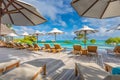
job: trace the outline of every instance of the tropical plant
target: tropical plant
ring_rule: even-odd
[[[25,36],[25,38],[23,39],[28,40],[33,42],[37,41],[36,36]]]
[[[90,43],[95,44],[96,42],[96,40],[95,39],[92,39],[91,38]]]
[[[106,44],[111,44],[115,43],[116,44],[120,44],[120,37],[111,38],[113,37],[110,38],[105,41]]]
[[[82,40],[82,41],[85,45],[87,42],[87,40]]]
[[[84,36],[84,34],[80,34],[75,37],[73,38],[79,40],[83,38]]]
[[[24,43],[31,44],[35,43],[37,40],[35,36],[25,36],[25,38],[21,39],[14,39],[14,42]]]
[[[64,43],[68,44],[73,43],[69,40],[65,40]]]

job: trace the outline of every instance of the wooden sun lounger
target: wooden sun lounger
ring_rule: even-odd
[[[98,65],[95,63],[75,63],[75,75],[78,76],[79,74],[80,80],[103,80],[105,76],[106,77],[108,74],[108,73]]]
[[[11,60],[11,61],[0,63],[0,72],[1,74],[10,70],[16,67],[19,67],[20,61],[16,60]]]
[[[34,44],[34,51],[38,51],[42,49],[38,44]]]
[[[95,63],[75,63],[75,76],[79,76],[80,80],[120,80],[120,75],[114,75],[110,74],[103,69],[98,65]]]
[[[116,55],[120,55],[120,46],[116,46],[113,50],[111,49],[106,49],[107,53],[109,54],[110,53],[114,53]]]
[[[64,48],[63,48],[58,44],[54,44],[54,48],[50,50],[55,53],[57,52],[60,52],[66,49]]]
[[[20,43],[19,44],[18,49],[25,49],[26,47],[24,44]]]
[[[50,52],[51,52],[52,49],[55,49],[51,47],[50,44],[44,44],[44,46],[43,51]]]
[[[74,45],[73,48],[73,49],[72,53],[75,54],[81,54],[82,52],[82,46],[78,45]]]
[[[7,45],[5,42],[1,41],[0,42],[0,47],[6,47]]]
[[[15,69],[1,76],[0,78],[4,80],[41,80],[42,78],[41,74],[40,76],[39,74],[43,72],[44,72],[44,75],[46,75],[46,65],[44,65],[41,67],[39,67],[39,68],[29,64],[22,64],[22,65]]]
[[[31,44],[26,44],[28,45],[27,49],[31,51],[35,50],[34,49],[34,46]]]
[[[112,68],[116,67],[120,67],[120,65],[116,64],[118,63],[113,63],[108,62],[104,63],[105,65],[105,69],[107,72],[111,72],[112,70]]]
[[[98,46],[87,46],[87,54],[90,55],[94,55],[98,56],[97,47]]]

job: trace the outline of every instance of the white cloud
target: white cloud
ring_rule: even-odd
[[[32,28],[21,26],[19,27],[21,28],[17,28],[13,29],[17,32],[15,33],[22,34],[24,32],[26,32],[30,34],[32,34],[36,31]]]
[[[74,24],[76,21],[72,19],[69,19],[70,23]]]
[[[94,35],[99,36],[105,36],[106,35],[106,31],[107,29],[103,27],[98,28],[99,32],[98,32]]]
[[[73,25],[73,27],[72,31],[75,31],[79,29],[78,25]]]
[[[67,27],[67,23],[60,18],[62,17],[60,17],[56,20],[58,21],[53,21],[53,25],[63,27]]]
[[[72,6],[71,8],[69,3],[69,6],[68,4],[64,4],[65,1],[63,0],[23,0],[33,5],[37,8],[38,8],[38,9],[42,15],[43,15],[50,18],[52,20],[53,20],[57,19],[57,15],[60,14],[65,14],[71,12],[73,12]],[[69,2],[70,4],[70,0],[66,0]]]
[[[71,35],[75,36],[75,33],[73,32],[71,32]]]
[[[61,26],[66,27],[67,25],[65,21],[60,20],[59,22]]]
[[[111,29],[109,28],[117,25],[120,24],[120,17],[116,17],[116,18],[103,19],[99,19],[89,18],[84,18],[83,17],[82,22],[86,22],[90,25],[89,26],[93,27],[94,26],[95,27],[96,25],[96,28],[103,27],[107,27],[105,28]]]

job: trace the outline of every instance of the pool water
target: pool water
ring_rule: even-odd
[[[69,48],[73,48],[73,45],[77,45],[75,44],[80,45],[84,48],[85,46],[83,42],[81,41],[75,40],[71,40],[67,41],[63,40],[61,41],[55,41],[57,42],[50,41],[46,41],[44,42],[38,41],[39,46],[45,47],[44,46],[44,44],[48,44],[47,43],[51,45],[52,46],[54,46],[54,44],[59,44],[63,47]],[[87,46],[98,46],[99,49],[109,49],[107,48],[111,49],[109,48],[113,49],[115,47],[113,45],[109,45],[105,44],[105,41],[103,40],[97,40],[95,44],[93,44],[89,42],[87,42]]]

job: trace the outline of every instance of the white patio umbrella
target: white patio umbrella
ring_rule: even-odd
[[[106,31],[111,31],[120,30],[120,24],[116,27],[114,27],[109,30]]]
[[[71,4],[76,11],[77,11],[80,16],[88,17],[93,18],[104,18],[115,17],[120,16],[120,0],[72,0]]]
[[[23,36],[24,36],[25,39],[25,35],[26,36],[30,35],[26,32],[25,32],[21,34]]]
[[[49,34],[53,34],[55,37],[55,42],[56,40],[56,36],[59,34],[63,34],[64,32],[63,31],[56,29],[58,28],[52,28],[54,29],[47,33]]]
[[[20,26],[31,26],[35,25],[40,24],[46,21],[46,19],[44,19],[34,7],[29,4],[24,2],[20,0],[0,0],[0,26],[1,24],[1,23],[8,24],[12,24]],[[1,33],[1,26],[0,28],[0,35]]]
[[[15,31],[9,28],[4,24],[1,24],[1,27],[0,36],[4,36],[11,33],[15,33],[13,32]]]
[[[12,41],[14,37],[17,37],[18,35],[14,33],[11,33],[6,35],[6,36],[12,37]]]
[[[26,32],[25,32],[22,34],[21,35],[25,36],[30,35]]]
[[[37,35],[44,35],[44,33],[39,31],[40,30],[36,30],[34,34]]]
[[[35,35],[37,36],[37,43],[38,41],[38,36],[40,35],[44,35],[44,33],[39,31],[40,30],[36,30],[34,34]]]
[[[85,35],[98,32],[98,30],[96,30],[87,26],[82,26],[84,27],[74,32],[76,35],[83,34],[84,34],[84,39],[85,43],[84,44],[86,49],[86,42],[87,36]]]
[[[18,36],[18,35],[14,33],[9,33],[11,34],[7,34],[7,36],[15,37]]]

